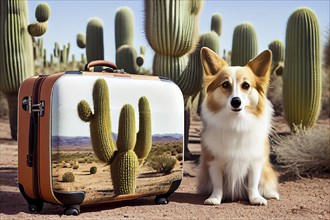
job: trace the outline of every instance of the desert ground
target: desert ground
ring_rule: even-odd
[[[284,175],[283,171],[275,163],[275,167],[280,173],[280,182],[279,186],[280,196],[280,200],[269,200],[267,206],[252,206],[247,202],[243,201],[230,203],[226,203],[216,206],[210,206],[202,205],[205,197],[195,194],[195,186],[197,167],[198,161],[185,161],[183,165],[184,167],[184,173],[183,180],[181,185],[171,198],[169,204],[165,205],[154,205],[154,197],[148,197],[135,200],[116,203],[111,203],[81,208],[81,213],[78,217],[67,216],[63,215],[63,208],[55,205],[45,204],[43,210],[37,214],[33,214],[29,213],[26,202],[20,193],[17,186],[17,142],[10,139],[9,123],[7,118],[0,118],[0,219],[110,219],[330,219],[330,173],[325,173],[303,179],[299,179],[295,177]],[[201,125],[200,121],[193,120],[190,131],[191,141],[189,147],[192,152],[197,155],[200,153],[200,145],[198,139]],[[283,119],[278,118],[274,126],[277,132],[287,132],[288,128],[285,124]],[[319,123],[330,125],[328,120]]]

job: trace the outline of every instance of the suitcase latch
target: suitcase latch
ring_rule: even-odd
[[[33,104],[32,101],[32,97],[30,96],[28,97],[24,97],[23,101],[22,106],[25,111],[29,111],[30,114],[34,113],[38,113],[39,116],[43,116],[44,115],[44,111],[45,103],[44,101],[39,101],[41,102],[37,104]]]

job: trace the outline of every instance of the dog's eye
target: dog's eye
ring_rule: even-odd
[[[228,81],[226,81],[222,83],[221,86],[221,87],[225,89],[229,88],[230,85]]]
[[[250,84],[246,82],[245,81],[242,85],[242,87],[244,90],[248,90],[250,88]]]

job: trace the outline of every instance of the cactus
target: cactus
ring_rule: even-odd
[[[73,172],[67,172],[63,174],[62,177],[62,181],[65,182],[74,182],[75,180],[75,176]]]
[[[81,101],[78,105],[78,112],[80,119],[86,122],[90,122],[91,141],[93,146],[93,149],[97,157],[100,161],[108,163],[110,161],[112,161],[113,157],[116,147],[114,141],[112,137],[112,131],[110,113],[109,93],[107,84],[104,79],[98,79],[94,85],[93,90],[94,114],[89,105],[86,101]]]
[[[48,4],[46,3],[40,3],[37,7],[35,12],[35,16],[38,22],[45,22],[49,19],[50,13],[50,9]]]
[[[90,62],[94,60],[104,60],[104,52],[103,31],[103,23],[101,19],[97,18],[93,18],[88,22],[86,32],[86,49],[87,61]]]
[[[17,140],[17,95],[20,84],[27,78],[34,75],[33,52],[32,38],[29,34],[27,29],[28,25],[28,6],[27,1],[14,0],[12,1],[0,1],[0,76],[0,90],[6,95],[9,106],[9,112],[11,135],[14,140]]]
[[[118,152],[113,161],[111,165],[111,176],[116,195],[123,194],[134,194],[136,186],[136,180],[138,173],[138,169],[139,165],[138,158],[134,151],[134,146],[136,142],[135,121],[135,115],[134,110],[132,106],[128,104],[123,106],[121,111],[119,120],[118,137],[117,142]]]
[[[135,115],[133,107],[127,104],[123,106],[120,115],[117,141],[115,146],[112,136],[112,133],[110,115],[110,108],[108,87],[106,81],[103,79],[99,79],[94,83],[93,92],[94,114],[87,102],[83,100],[78,105],[78,114],[81,119],[86,122],[90,122],[90,126],[91,138],[94,152],[99,160],[106,163],[111,164],[110,169],[114,188],[116,195],[135,193],[137,174],[138,176],[139,159],[142,161],[150,153],[152,139],[151,122],[151,116],[149,104],[146,97],[141,97],[139,101],[139,116],[140,120],[139,127],[139,131],[136,135],[135,126]],[[135,147],[139,155],[134,152]]]
[[[302,8],[293,12],[289,18],[286,31],[285,66],[283,77],[283,91],[284,111],[287,122],[293,131],[294,126],[299,126],[306,128],[313,126],[318,117],[320,110],[322,89],[321,74],[321,61],[320,38],[320,33],[318,20],[314,12],[307,8]]]
[[[284,47],[283,43],[279,40],[273,40],[268,46],[268,47],[272,52],[273,56],[272,63],[271,74],[282,75],[283,71],[284,53]]]
[[[156,1],[145,1],[145,29],[147,40],[154,51],[158,54],[174,57],[181,57],[193,51],[198,41],[198,19],[202,6],[202,1],[198,0],[184,1],[177,1],[173,0],[167,1],[162,1],[158,0]]]
[[[221,36],[222,30],[222,19],[221,15],[217,13],[217,14],[212,15],[211,22],[211,31],[214,31],[219,36]]]
[[[134,16],[132,10],[128,7],[122,7],[117,10],[115,17],[115,40],[116,50],[123,45],[126,45],[133,46],[134,36]]]
[[[29,32],[31,36],[35,36],[37,37],[41,36],[47,31],[48,27],[48,21],[50,14],[50,9],[48,4],[46,3],[42,3],[38,5],[35,12],[35,16],[37,20],[37,22],[34,22],[28,26],[28,32]]]
[[[138,73],[137,57],[137,53],[134,47],[126,44],[119,47],[116,52],[116,64],[119,69],[124,69],[126,72],[131,73]]]
[[[90,168],[90,174],[96,174],[97,170],[97,168],[98,167],[94,166]]]
[[[147,98],[145,96],[140,98],[139,103],[139,131],[137,134],[137,141],[134,150],[139,159],[139,163],[142,164],[144,160],[148,155],[151,149],[152,141],[152,134],[150,106]]]
[[[76,38],[77,44],[79,48],[84,49],[86,46],[86,39],[85,35],[81,34],[83,33],[78,33]]]
[[[235,27],[234,32],[232,46],[231,65],[234,66],[244,66],[253,58],[257,56],[258,52],[257,34],[252,24],[248,23],[244,23]]]

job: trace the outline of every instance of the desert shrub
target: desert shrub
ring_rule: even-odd
[[[286,172],[296,175],[300,177],[303,175],[310,175],[327,171],[330,171],[330,165],[329,161],[330,157],[330,141],[329,128],[326,126],[318,126],[320,127],[311,128],[307,130],[302,130],[296,129],[294,134],[283,137],[274,137],[275,146],[273,146],[273,150],[276,154],[278,163],[283,164],[281,168],[285,168]]]
[[[148,163],[149,166],[153,169],[157,171],[158,172],[166,174],[164,175],[171,173],[176,164],[177,160],[176,158],[170,155],[164,154],[163,155],[159,155],[152,157]]]
[[[90,174],[95,174],[97,172],[97,168],[98,167],[94,166],[90,168]]]
[[[80,165],[77,164],[73,165],[72,169],[73,168],[74,169],[78,169],[80,167],[78,166]]]
[[[65,182],[74,182],[75,180],[75,176],[73,172],[67,172],[63,174],[62,177],[62,181]]]
[[[183,159],[183,154],[181,153],[177,155],[176,154],[176,158],[178,161],[182,161]]]

